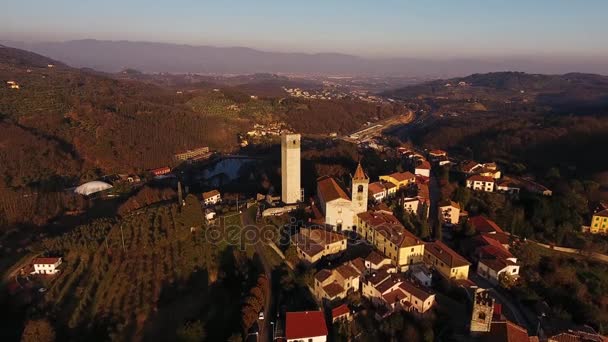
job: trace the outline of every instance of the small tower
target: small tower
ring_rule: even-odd
[[[489,332],[491,328],[491,324],[493,316],[495,299],[490,296],[489,290],[485,289],[481,289],[477,288],[474,294],[473,308],[470,326],[470,331],[472,334],[477,333]]]
[[[367,211],[368,195],[368,191],[369,179],[363,170],[360,161],[352,179],[351,199],[352,203],[352,210],[355,215]]]
[[[288,134],[284,133],[281,137],[281,169],[282,189],[281,198],[284,204],[293,204],[303,200],[301,185],[300,153],[301,139],[300,134]]]

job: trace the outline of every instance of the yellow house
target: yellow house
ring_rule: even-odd
[[[592,217],[592,219],[590,228],[590,232],[595,234],[596,233],[608,233],[608,209],[606,209],[595,213]]]
[[[424,251],[424,261],[427,266],[435,268],[442,276],[448,279],[467,279],[469,270],[470,263],[463,257],[450,248],[441,241],[426,243]]]
[[[397,172],[389,175],[383,175],[379,177],[380,180],[391,183],[397,187],[397,189],[407,186],[411,184],[415,183],[416,179],[415,175],[410,172]]]
[[[423,261],[424,249],[424,243],[404,227],[390,211],[382,210],[371,210],[357,215],[357,233],[363,237],[377,248],[376,249],[388,258],[402,271],[407,270],[408,266]]]
[[[337,233],[320,229],[314,229],[302,228],[299,233],[296,234],[291,237],[291,241],[295,246],[299,258],[310,263],[315,263],[325,256],[339,253],[347,249],[347,240],[345,236]]]

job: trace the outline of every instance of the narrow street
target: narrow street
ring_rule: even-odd
[[[270,309],[272,306],[272,267],[270,262],[266,259],[266,255],[263,250],[263,242],[260,238],[255,245],[255,250],[261,261],[268,283],[266,290],[264,302],[264,320],[258,320],[259,326],[259,333],[257,341],[262,341],[267,342],[272,340],[272,333],[270,323],[272,321]],[[243,227],[250,225],[256,225],[248,210],[244,210],[241,216],[241,223]]]

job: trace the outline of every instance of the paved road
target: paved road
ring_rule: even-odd
[[[270,322],[272,321],[270,312],[272,297],[272,268],[271,263],[267,260],[266,255],[263,250],[263,243],[260,239],[255,245],[255,249],[261,261],[268,283],[266,290],[264,304],[264,320],[259,321],[259,330],[258,341],[269,342],[272,338],[272,334]],[[245,209],[241,215],[241,222],[243,226],[251,225],[255,225],[254,218],[250,215],[251,213]]]

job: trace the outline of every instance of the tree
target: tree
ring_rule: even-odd
[[[205,340],[206,336],[206,333],[204,329],[204,324],[199,320],[192,322],[187,322],[177,330],[176,336],[178,341],[185,342],[199,342]]]
[[[420,223],[419,230],[419,234],[420,238],[425,239],[429,237],[430,235],[430,230],[428,222],[425,220],[421,220]]]
[[[44,319],[40,319],[38,320],[30,320],[26,322],[24,330],[22,334],[21,341],[24,342],[50,342],[55,341],[55,332],[52,326],[48,320]]]
[[[435,240],[441,241],[442,239],[442,225],[437,220],[434,226],[434,236]]]
[[[499,275],[498,281],[500,286],[506,289],[511,289],[516,283],[516,278],[514,277],[510,274],[506,272],[504,272]]]
[[[468,188],[462,187],[457,187],[454,193],[454,201],[459,203],[463,209],[467,207],[471,198],[471,192]]]
[[[475,235],[476,231],[474,226],[467,220],[463,224],[462,230],[465,235],[467,236],[471,236]]]

